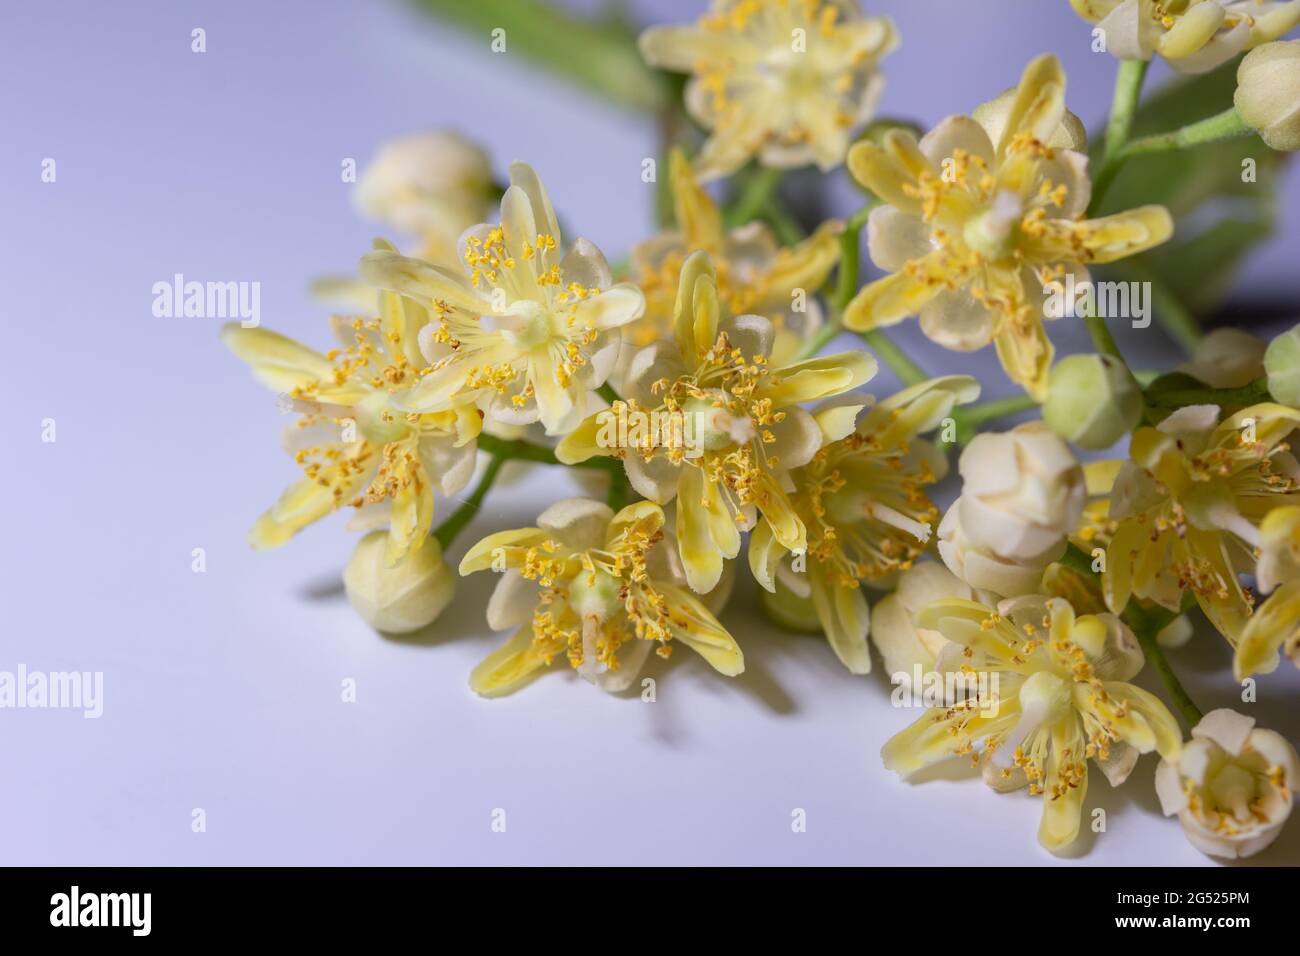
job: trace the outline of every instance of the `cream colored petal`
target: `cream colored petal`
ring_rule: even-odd
[[[554,538],[566,546],[576,551],[602,547],[606,542],[606,531],[614,515],[613,511],[604,503],[585,498],[568,498],[554,503],[542,512],[537,519],[540,528],[551,533]]]
[[[744,659],[742,651],[732,635],[726,630],[697,598],[684,589],[669,584],[657,584],[658,588],[669,604],[674,637],[699,654],[717,671],[726,676],[735,676],[744,672]]]
[[[988,307],[963,290],[945,290],[938,286],[929,300],[920,310],[920,327],[928,338],[944,347],[958,351],[972,351],[983,347],[993,340],[995,317]]]
[[[647,498],[662,505],[666,504],[676,497],[684,468],[690,467],[675,464],[663,457],[656,457],[647,462],[640,456],[634,453],[629,453],[624,462],[627,478],[637,492]]]
[[[645,311],[645,296],[638,287],[629,283],[620,283],[593,297],[582,300],[576,307],[574,313],[578,326],[604,330],[621,327],[642,317]]]
[[[1255,726],[1255,719],[1227,708],[1220,708],[1205,714],[1200,721],[1191,731],[1192,738],[1212,741],[1234,756],[1240,755]]]
[[[702,594],[707,593],[715,587],[722,573],[723,556],[714,543],[710,531],[707,497],[705,493],[705,479],[699,469],[685,466],[681,472],[677,508],[676,536],[685,573],[691,589]]]
[[[461,560],[458,571],[462,576],[492,568],[498,557],[505,557],[506,549],[524,549],[540,545],[548,538],[548,533],[540,528],[519,528],[495,533],[487,536],[472,546]]]
[[[776,440],[766,446],[768,454],[776,457],[782,469],[791,469],[801,467],[811,461],[822,446],[823,434],[813,416],[802,407],[794,406],[785,409],[785,420],[771,425],[771,431]]]
[[[868,252],[875,265],[888,272],[896,272],[902,269],[909,261],[922,258],[932,251],[930,229],[921,217],[900,211],[892,206],[879,206],[871,211],[868,221]]]
[[[992,168],[994,161],[994,145],[984,127],[974,119],[968,116],[954,115],[943,120],[920,140],[920,148],[935,166],[942,168],[944,161],[952,158],[958,149],[983,160]]]
[[[488,626],[494,630],[503,630],[524,625],[530,621],[538,600],[538,587],[536,583],[524,577],[517,568],[508,568],[499,578],[488,601],[486,615]]]
[[[531,625],[524,625],[506,643],[490,654],[471,673],[469,686],[480,695],[488,698],[508,695],[531,681],[547,666],[546,661],[534,647]]]
[[[330,513],[334,507],[334,499],[331,490],[310,479],[302,479],[289,486],[273,506],[259,518],[250,531],[248,537],[250,545],[258,550],[279,547],[308,525]]]
[[[776,540],[767,522],[759,522],[751,533],[748,554],[748,562],[755,579],[763,588],[772,593],[776,593],[776,572],[778,563],[785,552]]]
[[[528,164],[516,161],[509,166],[510,184],[523,190],[527,196],[532,208],[534,222],[539,229],[543,228],[555,241],[558,248],[562,240],[559,224],[548,195],[540,179],[533,168]]]
[[[235,322],[222,327],[220,335],[223,342],[237,357],[248,364],[259,381],[278,392],[286,392],[324,380],[332,380],[334,369],[332,363],[319,353],[306,347],[287,337],[262,328],[244,328]]]
[[[879,369],[874,357],[864,352],[850,352],[812,358],[777,370],[770,381],[754,391],[758,398],[770,398],[777,409],[797,404],[821,401],[851,390],[870,380]]]
[[[579,237],[561,261],[561,272],[566,285],[576,282],[587,289],[608,289],[613,282],[611,270],[605,257],[592,241]]]
[[[364,279],[377,287],[409,296],[425,307],[432,308],[439,302],[444,302],[473,316],[491,311],[489,304],[474,291],[465,277],[427,262],[388,251],[374,251],[362,257],[358,270]]]
[[[865,674],[871,671],[871,659],[867,639],[870,623],[869,607],[859,586],[845,587],[827,580],[819,565],[813,563],[807,572],[812,591],[812,599],[832,649],[850,673]]]
[[[775,336],[774,328],[770,320],[758,315],[741,315],[719,322],[718,331],[726,334],[731,348],[738,348],[747,361],[751,361],[757,356],[770,356]]]
[[[638,38],[638,46],[643,57],[653,66],[684,73],[694,72],[700,64],[717,64],[731,62],[748,63],[755,57],[749,46],[738,36],[722,32],[701,29],[695,26],[655,26],[643,31]]]

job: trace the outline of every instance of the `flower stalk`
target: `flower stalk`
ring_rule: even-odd
[[[1125,157],[1124,151],[1128,141],[1149,64],[1147,60],[1121,60],[1118,66],[1115,89],[1105,139],[1099,172],[1093,185],[1093,191],[1088,213],[1093,216],[1100,208],[1106,192],[1117,174]]]
[[[507,458],[501,454],[492,454],[489,458],[487,466],[481,478],[467,499],[432,533],[444,551],[452,544],[458,535],[474,517],[481,507],[483,501],[498,477],[499,473]]]

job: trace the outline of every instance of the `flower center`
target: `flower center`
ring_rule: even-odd
[[[963,229],[963,241],[987,260],[998,261],[1007,258],[1015,247],[1020,222],[1024,214],[1024,206],[1019,196],[1004,189],[996,195],[985,211],[967,221]]]

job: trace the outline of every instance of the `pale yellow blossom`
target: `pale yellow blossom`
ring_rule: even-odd
[[[1300,23],[1300,0],[1071,0],[1071,5],[1085,19],[1098,25],[1103,32],[1107,50],[1118,59],[1147,60],[1158,54],[1179,72],[1193,74],[1207,72],[1245,51],[1278,38]]]
[[[1166,755],[1156,770],[1156,789],[1165,815],[1177,814],[1190,843],[1208,855],[1232,859],[1248,857],[1260,852],[1276,839],[1293,808],[1293,792],[1300,774],[1300,761],[1294,747],[1278,733],[1256,727],[1254,719],[1226,708],[1207,713],[1191,731],[1192,738],[1175,757]]]
[[[717,205],[697,181],[684,154],[674,150],[670,162],[677,229],[642,242],[632,250],[632,278],[646,295],[646,312],[642,319],[624,329],[626,339],[640,348],[672,335],[673,315],[682,266],[691,252],[708,252],[715,266],[719,300],[730,315],[759,314],[772,321],[775,331],[773,358],[777,363],[791,358],[811,333],[822,324],[822,310],[815,294],[839,260],[842,225],[837,219],[824,222],[812,236],[789,248],[780,247],[766,223],[754,222],[727,231]]]
[[[464,400],[476,402],[491,419],[508,424],[542,423],[550,435],[562,434],[586,414],[588,397],[611,373],[620,347],[619,328],[641,317],[645,298],[634,284],[613,284],[608,264],[596,246],[581,238],[566,252],[562,245],[557,218],[541,182],[530,166],[517,162],[511,166],[511,184],[501,199],[501,225],[482,224],[467,231],[460,244],[464,274],[390,251],[379,251],[362,258],[361,275],[378,287],[397,292],[428,310],[434,318],[419,340],[429,364],[419,380],[394,401],[402,409],[418,413],[440,410]]]
[[[1077,283],[1089,280],[1085,263],[1109,263],[1159,245],[1172,235],[1172,218],[1162,206],[1148,206],[1098,219],[1084,219],[1091,193],[1083,142],[1076,142],[1065,106],[1065,76],[1055,56],[1043,55],[1029,64],[1009,104],[972,117],[951,116],[919,141],[904,130],[890,130],[879,145],[864,141],[851,149],[848,166],[855,179],[885,202],[869,219],[869,248],[873,261],[891,274],[864,287],[845,310],[844,323],[857,331],[887,326],[918,313],[924,334],[947,348],[967,352],[995,342],[1004,370],[1038,400],[1045,399],[1053,348],[1044,330],[1044,319],[1061,317],[1051,305],[1052,291],[1071,274]]]
[[[986,689],[943,707],[931,708],[912,725],[889,740],[881,752],[887,767],[906,777],[950,756],[966,756],[983,769],[986,782],[1002,792],[1028,785],[1030,793],[1044,797],[1038,841],[1049,850],[1062,850],[1077,838],[1088,784],[1088,761],[1093,759],[1114,786],[1127,779],[1139,754],[1155,751],[1167,758],[1176,758],[1182,745],[1177,722],[1157,697],[1127,682],[1140,671],[1144,658],[1133,634],[1111,614],[1077,616],[1068,602],[1059,598],[1027,597],[1005,600],[995,610],[973,601],[945,600],[927,606],[916,617],[916,626],[938,631],[952,644],[940,654],[939,669],[989,675]]]
[[[422,307],[391,294],[383,294],[379,318],[336,318],[334,325],[342,346],[324,355],[272,331],[227,324],[221,338],[301,418],[286,430],[284,445],[304,473],[255,524],[248,537],[255,548],[278,547],[309,524],[344,506],[382,512],[375,517],[390,524],[384,562],[391,567],[401,561],[428,536],[433,518],[435,488],[447,496],[463,488],[472,474],[482,415],[470,403],[461,401],[434,412],[412,413],[394,408],[393,397],[418,379],[425,364],[416,340],[430,318]]]
[[[748,559],[757,582],[773,593],[780,582],[797,597],[809,598],[833,651],[851,673],[868,673],[872,667],[867,642],[870,614],[860,585],[909,568],[927,546],[939,512],[924,490],[947,473],[945,453],[920,436],[940,426],[957,405],[975,400],[980,388],[972,377],[954,376],[916,384],[862,411],[866,397],[845,396],[812,411],[826,443],[809,462],[792,472],[793,491],[789,499],[800,524],[807,530],[806,553],[781,540],[770,525],[758,525],[751,535]]]
[[[585,678],[613,693],[631,687],[651,649],[666,659],[677,641],[697,652],[718,672],[731,677],[744,671],[743,654],[733,638],[699,599],[687,591],[673,552],[664,546],[664,510],[644,500],[614,513],[607,505],[578,497],[559,502],[542,512],[537,526],[496,533],[473,545],[460,564],[461,575],[492,569],[502,574],[487,607],[488,624],[495,630],[517,628],[513,636],[474,670],[469,683],[478,694],[491,697],[512,693],[562,657]]]
[[[644,496],[663,505],[676,498],[678,544],[691,587],[702,594],[712,590],[721,575],[724,560],[738,554],[741,534],[759,518],[783,547],[797,552],[807,548],[806,528],[790,501],[790,471],[810,462],[825,440],[816,419],[800,405],[840,395],[867,381],[876,372],[876,361],[863,352],[822,356],[775,369],[769,360],[775,333],[768,319],[752,315],[722,318],[714,269],[706,253],[695,253],[683,264],[672,339],[642,349],[632,361],[625,384],[625,401],[617,402],[612,412],[595,413],[563,438],[556,451],[559,460],[573,465],[598,455],[622,458],[631,485]],[[694,428],[698,445],[660,439],[648,432],[623,446],[604,439],[612,415],[616,418],[674,417]]]
[[[694,75],[686,88],[686,105],[692,116],[711,133],[697,161],[698,172],[706,181],[733,173],[752,157],[771,167],[793,167],[814,163],[825,172],[843,162],[853,129],[871,119],[884,84],[877,67],[881,58],[899,44],[897,32],[888,17],[863,17],[856,0],[714,0],[711,11],[691,26],[650,27],[640,38],[640,50],[651,65]]]
[[[1290,452],[1288,438],[1300,422],[1300,411],[1266,402],[1240,410],[1220,423],[1217,405],[1186,406],[1164,419],[1158,427],[1144,427],[1135,432],[1130,444],[1130,457],[1118,474],[1110,497],[1109,518],[1115,524],[1106,552],[1103,586],[1108,606],[1119,614],[1132,595],[1178,611],[1185,593],[1191,592],[1210,621],[1235,645],[1250,616],[1254,598],[1240,583],[1239,575],[1253,571],[1261,521],[1273,507],[1300,502],[1300,467]]]

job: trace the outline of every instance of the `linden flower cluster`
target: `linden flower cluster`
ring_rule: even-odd
[[[1300,759],[1283,736],[1223,708],[1204,715],[1178,681],[1178,647],[1218,631],[1225,693],[1300,656],[1300,325],[1267,341],[1237,328],[1202,335],[1179,296],[1209,253],[1199,245],[1170,289],[1167,257],[1143,255],[1184,235],[1183,210],[1195,208],[1196,243],[1211,242],[1212,172],[1157,183],[1130,157],[1181,151],[1258,133],[1257,149],[1300,146],[1300,42],[1278,39],[1300,21],[1300,0],[1071,0],[1122,61],[1096,169],[1058,58],[1046,52],[1005,78],[965,77],[977,105],[917,137],[906,119],[872,121],[899,31],[852,0],[718,0],[692,25],[647,28],[639,43],[648,64],[685,75],[683,101],[660,104],[667,171],[644,185],[670,218],[611,263],[589,239],[565,240],[551,196],[533,167],[516,161],[499,183],[488,151],[459,133],[435,129],[383,145],[356,188],[357,207],[401,236],[401,246],[378,239],[351,277],[317,287],[347,308],[330,321],[339,343],[322,352],[262,328],[226,327],[221,339],[296,417],[282,443],[301,474],[251,527],[251,545],[274,549],[330,513],[348,508],[360,537],[342,575],[351,606],[377,631],[418,632],[453,612],[459,574],[496,573],[486,624],[509,635],[469,676],[471,690],[488,699],[516,692],[546,671],[565,671],[612,694],[635,693],[642,674],[682,665],[742,681],[753,621],[733,631],[728,601],[746,567],[762,613],[778,628],[819,633],[843,681],[885,661],[895,705],[927,708],[883,746],[883,764],[906,778],[949,757],[970,763],[997,792],[1024,789],[1041,800],[1039,844],[1053,852],[1075,845],[1086,817],[1092,767],[1113,786],[1149,787],[1201,852],[1246,857],[1271,844],[1290,815]],[[1236,80],[1233,107],[1184,127],[1136,139],[1145,70],[1156,53],[1181,70]],[[1135,373],[1125,355],[1130,331],[1079,291],[1122,259],[1128,274],[1148,277],[1157,321],[1146,355],[1161,353],[1165,326],[1190,354]],[[831,216],[825,178],[840,165],[868,198]],[[982,383],[962,354],[992,344],[1005,374]],[[908,352],[889,337],[911,315],[934,346]],[[1049,327],[1088,336],[1092,350],[1059,357]],[[623,173],[584,168],[555,197],[575,205],[584,179]],[[867,394],[882,365],[902,386]],[[1121,170],[1128,201],[1104,204]],[[584,494],[562,488],[566,469]]]

